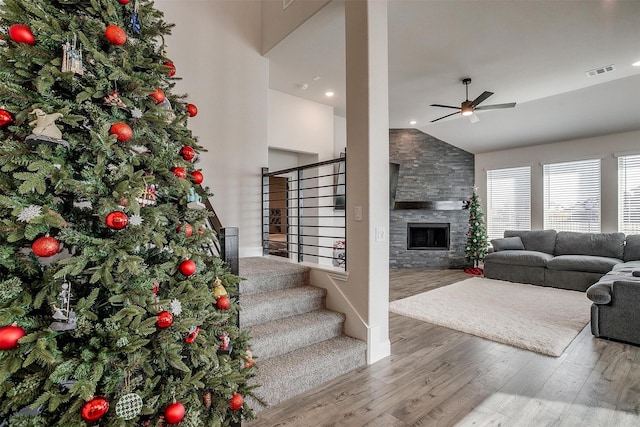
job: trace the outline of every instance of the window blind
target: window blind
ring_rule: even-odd
[[[544,189],[544,228],[560,231],[593,232],[600,232],[601,216],[601,170],[600,159],[587,160],[550,164],[543,165]]]
[[[618,158],[618,231],[627,234],[640,234],[640,155],[634,155],[632,156],[622,156]]]
[[[531,167],[521,167],[492,170],[487,170],[487,233],[489,239],[502,238],[505,230],[530,230],[531,224]]]

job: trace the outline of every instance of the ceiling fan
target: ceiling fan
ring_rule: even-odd
[[[466,95],[466,100],[462,102],[460,107],[438,104],[431,104],[431,106],[456,109],[458,111],[441,117],[431,121],[432,123],[460,113],[464,116],[472,116],[472,123],[479,120],[473,115],[474,111],[508,108],[513,108],[516,104],[515,102],[511,103],[498,104],[482,106],[477,106],[493,94],[493,92],[485,91],[474,100],[470,102],[468,94],[468,86],[471,82],[471,78],[463,78],[461,82],[465,85]],[[473,120],[474,116],[475,120]]]

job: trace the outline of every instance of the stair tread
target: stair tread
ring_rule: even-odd
[[[310,271],[310,268],[296,263],[291,262],[285,259],[277,260],[272,257],[248,257],[239,259],[239,274],[241,277],[270,276],[280,276],[290,274],[296,274]]]
[[[254,325],[305,313],[324,308],[325,304],[324,300],[326,295],[325,289],[308,286],[302,286],[302,287],[280,290],[262,294],[257,294],[242,296],[240,302],[241,307],[240,316],[240,323],[241,327],[248,327]]]
[[[267,337],[302,328],[308,325],[316,325],[321,321],[325,320],[332,321],[334,320],[342,322],[345,318],[344,314],[324,309],[293,316],[287,318],[279,319],[266,323],[260,325],[256,325],[248,328],[253,340],[257,337]]]
[[[252,348],[254,356],[265,358],[275,357],[302,347],[333,338],[341,335],[343,331],[344,314],[328,310],[322,309],[269,322],[260,324],[247,328],[251,336]]]
[[[291,397],[329,381],[345,373],[366,365],[366,360],[365,356],[366,344],[362,341],[346,336],[342,336],[311,345],[280,356],[264,360],[258,360],[258,374],[254,379],[256,384],[262,385],[253,391],[258,399],[270,407]]]
[[[301,296],[312,295],[318,295],[324,297],[326,294],[326,290],[321,288],[306,285],[301,287],[282,289],[263,293],[244,295],[241,297],[240,304],[244,308],[257,304],[267,304],[278,301],[297,298]]]

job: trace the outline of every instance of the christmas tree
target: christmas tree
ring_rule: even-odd
[[[230,425],[253,415],[242,400],[251,390],[246,381],[254,375],[247,334],[238,329],[237,278],[210,249],[216,234],[205,225],[211,212],[203,208],[200,193],[210,197],[208,188],[198,187],[204,177],[194,165],[202,148],[187,127],[187,121],[198,113],[195,105],[186,103],[186,95],[173,95],[176,68],[165,51],[164,40],[172,28],[149,0],[3,0],[0,16],[0,276],[0,420],[11,426],[83,426],[93,422],[104,426],[159,425],[204,426]]]
[[[482,262],[487,254],[488,240],[484,219],[484,215],[480,204],[480,200],[475,189],[469,203],[469,219],[467,237],[467,241],[465,247],[465,260],[471,263],[473,267],[465,269],[468,273],[480,275],[483,271],[479,267],[480,262]]]

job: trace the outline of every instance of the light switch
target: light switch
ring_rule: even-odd
[[[354,220],[357,221],[362,221],[363,217],[363,215],[362,206],[355,206],[354,209]]]

